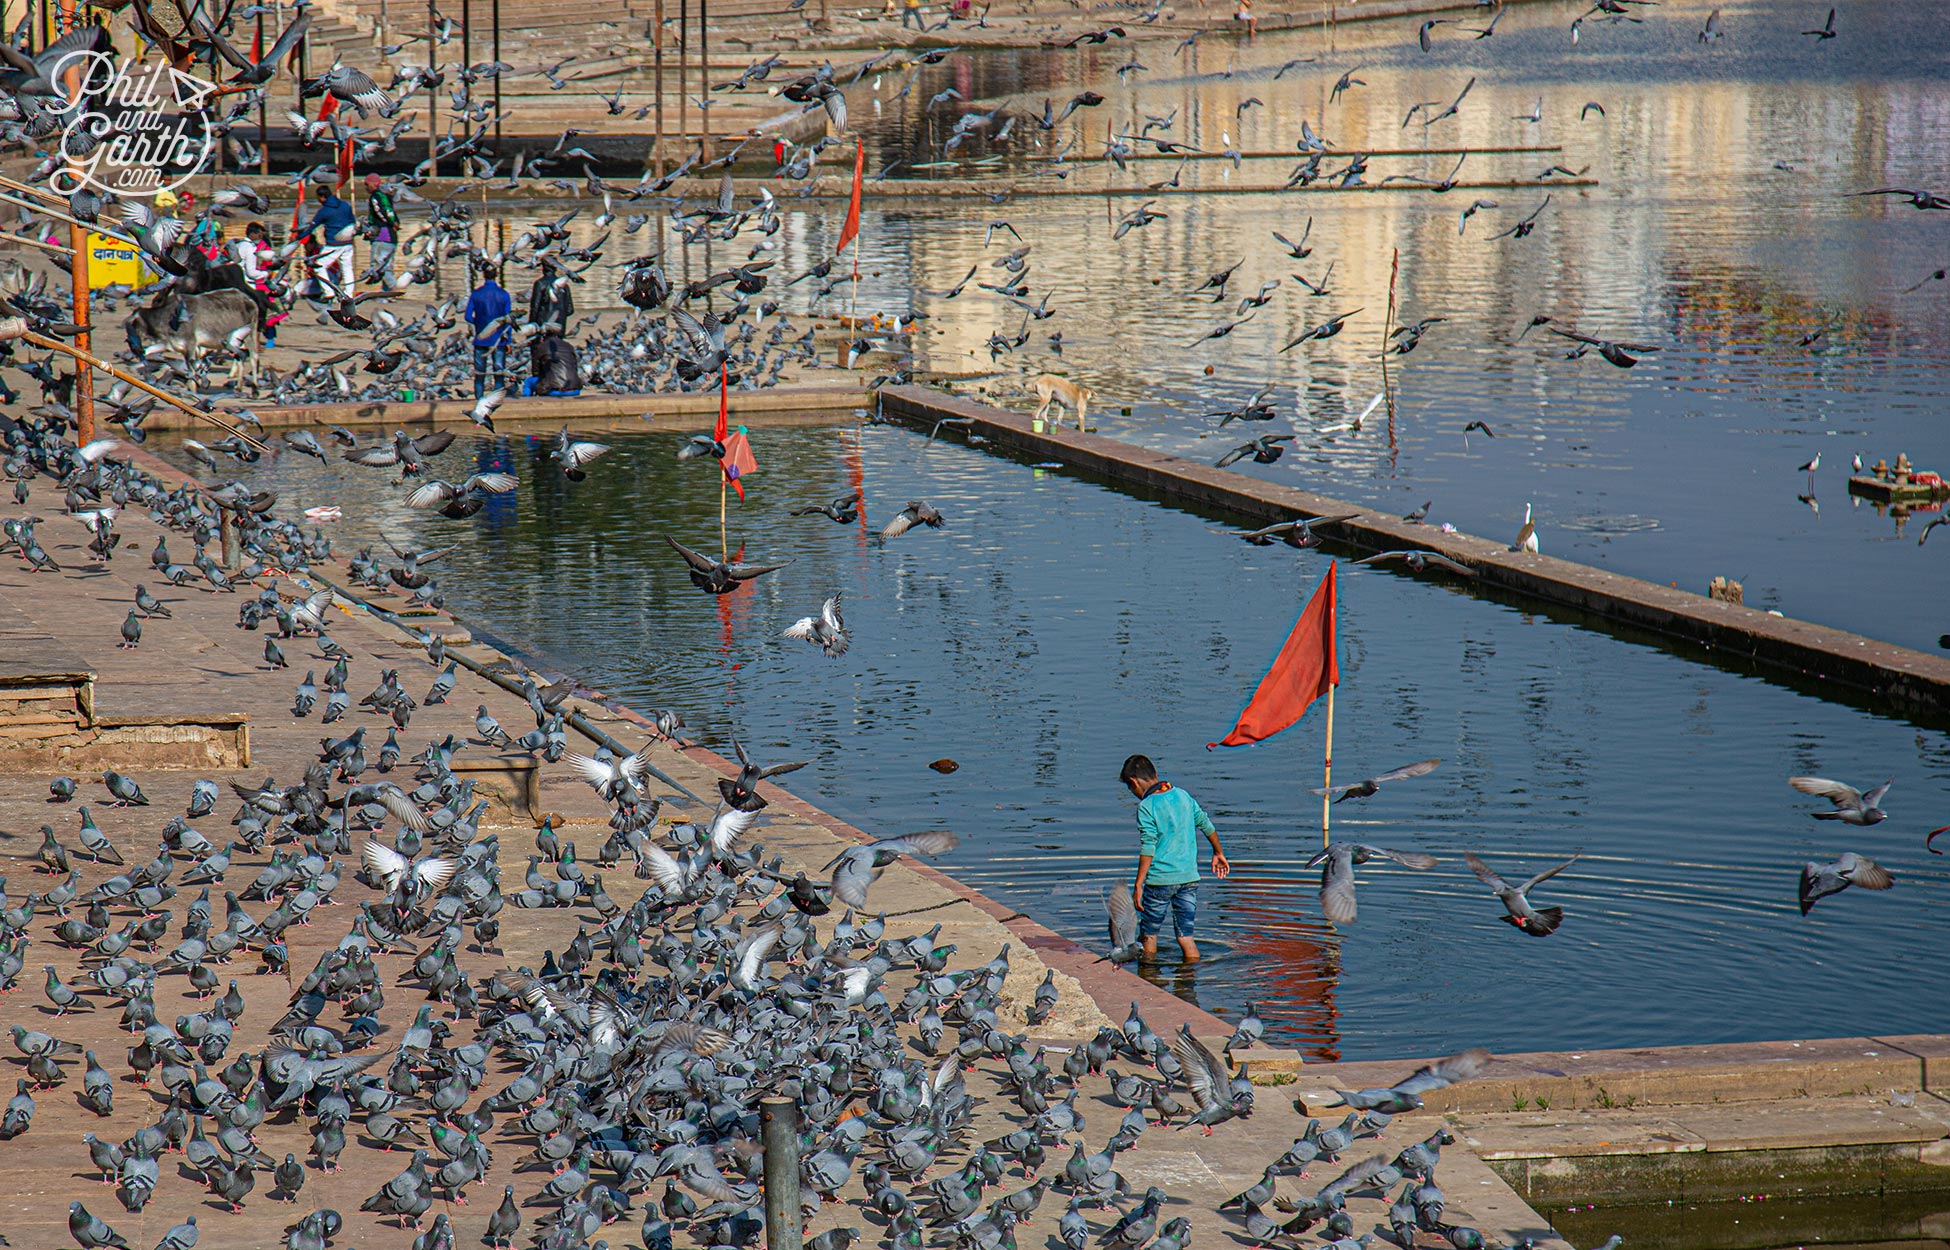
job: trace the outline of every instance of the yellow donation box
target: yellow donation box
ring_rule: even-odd
[[[133,289],[153,280],[140,261],[138,250],[132,244],[91,231],[87,236],[89,286],[94,289],[122,283]]]

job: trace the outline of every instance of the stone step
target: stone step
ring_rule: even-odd
[[[1805,1195],[1950,1188],[1950,1104],[1928,1094],[1883,1092],[1840,1097],[1794,1098],[1724,1105],[1698,1104],[1666,1108],[1464,1114],[1456,1117],[1458,1138],[1529,1200],[1554,1205],[1601,1192],[1609,1203],[1730,1201],[1786,1187]]]

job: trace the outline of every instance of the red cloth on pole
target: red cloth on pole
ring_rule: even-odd
[[[744,487],[739,479],[743,471],[732,453],[732,437],[729,432],[728,421],[728,366],[721,364],[721,379],[720,408],[714,431],[714,438],[725,447],[725,454],[719,463],[724,478],[736,491],[741,501],[745,498]],[[737,436],[739,442],[744,443],[744,455],[748,460],[750,456],[749,444],[741,435]],[[750,467],[756,467],[754,462]]]
[[[860,231],[860,212],[864,165],[864,138],[857,140],[856,162],[848,211],[835,252],[836,256],[855,240]]]
[[[263,31],[260,23],[253,36],[252,50],[250,59],[253,66],[261,63],[263,52]]]
[[[730,434],[725,440],[726,453],[720,465],[727,479],[738,493],[742,501],[744,497],[743,477],[757,470],[754,453],[746,433],[742,429]]]
[[[300,182],[294,207],[289,233],[294,236],[299,228],[302,218],[306,194],[306,183]]]
[[[342,143],[338,157],[338,181],[337,186],[342,189],[350,180],[353,172],[354,158],[354,141],[349,138]]]
[[[322,122],[328,119],[336,112],[338,105],[338,98],[328,93],[325,97],[320,107],[318,120]]]
[[[1207,744],[1208,748],[1249,745],[1277,734],[1298,721],[1311,704],[1339,682],[1335,642],[1336,616],[1336,565],[1330,562],[1328,571],[1232,729],[1220,742]]]

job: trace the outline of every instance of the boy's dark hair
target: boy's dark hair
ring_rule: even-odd
[[[252,238],[263,237],[267,233],[265,228],[262,223],[256,222],[250,222],[246,228],[246,238]]]
[[[483,264],[480,268],[480,280],[483,282],[498,280],[499,273],[496,267],[491,264]]]
[[[1148,756],[1141,754],[1133,754],[1124,761],[1120,771],[1120,781],[1127,783],[1134,781],[1153,781],[1159,778],[1154,763]]]

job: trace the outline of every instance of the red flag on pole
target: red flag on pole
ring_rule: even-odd
[[[338,98],[327,93],[320,107],[318,120],[322,122],[327,120],[336,112],[338,105]]]
[[[726,453],[721,463],[722,470],[742,501],[744,497],[743,477],[757,470],[755,458],[748,436],[742,428],[729,434],[725,440]]]
[[[263,32],[261,18],[253,37],[252,50],[250,59],[253,66],[257,65],[261,62],[263,54]]]
[[[354,142],[349,137],[341,144],[337,162],[338,172],[338,187],[342,189],[352,178],[354,162]]]
[[[721,384],[720,409],[714,431],[714,438],[722,444],[728,435],[728,366],[721,363]]]
[[[299,183],[289,234],[296,236],[303,214],[306,192],[306,185],[303,181]]]
[[[751,462],[749,443],[741,433],[735,436],[730,433],[728,425],[728,366],[721,364],[720,409],[714,431],[714,437],[726,450],[719,462],[723,479],[736,490],[741,501],[746,497],[741,479],[742,473],[757,468],[754,461],[748,467],[740,461]]]
[[[1249,745],[1279,733],[1298,721],[1316,699],[1326,694],[1339,680],[1335,642],[1336,614],[1336,566],[1331,562],[1325,577],[1230,732],[1219,743],[1207,743],[1208,747]]]
[[[864,165],[864,138],[857,140],[855,168],[848,211],[835,252],[836,256],[855,240],[860,231],[860,212]]]

